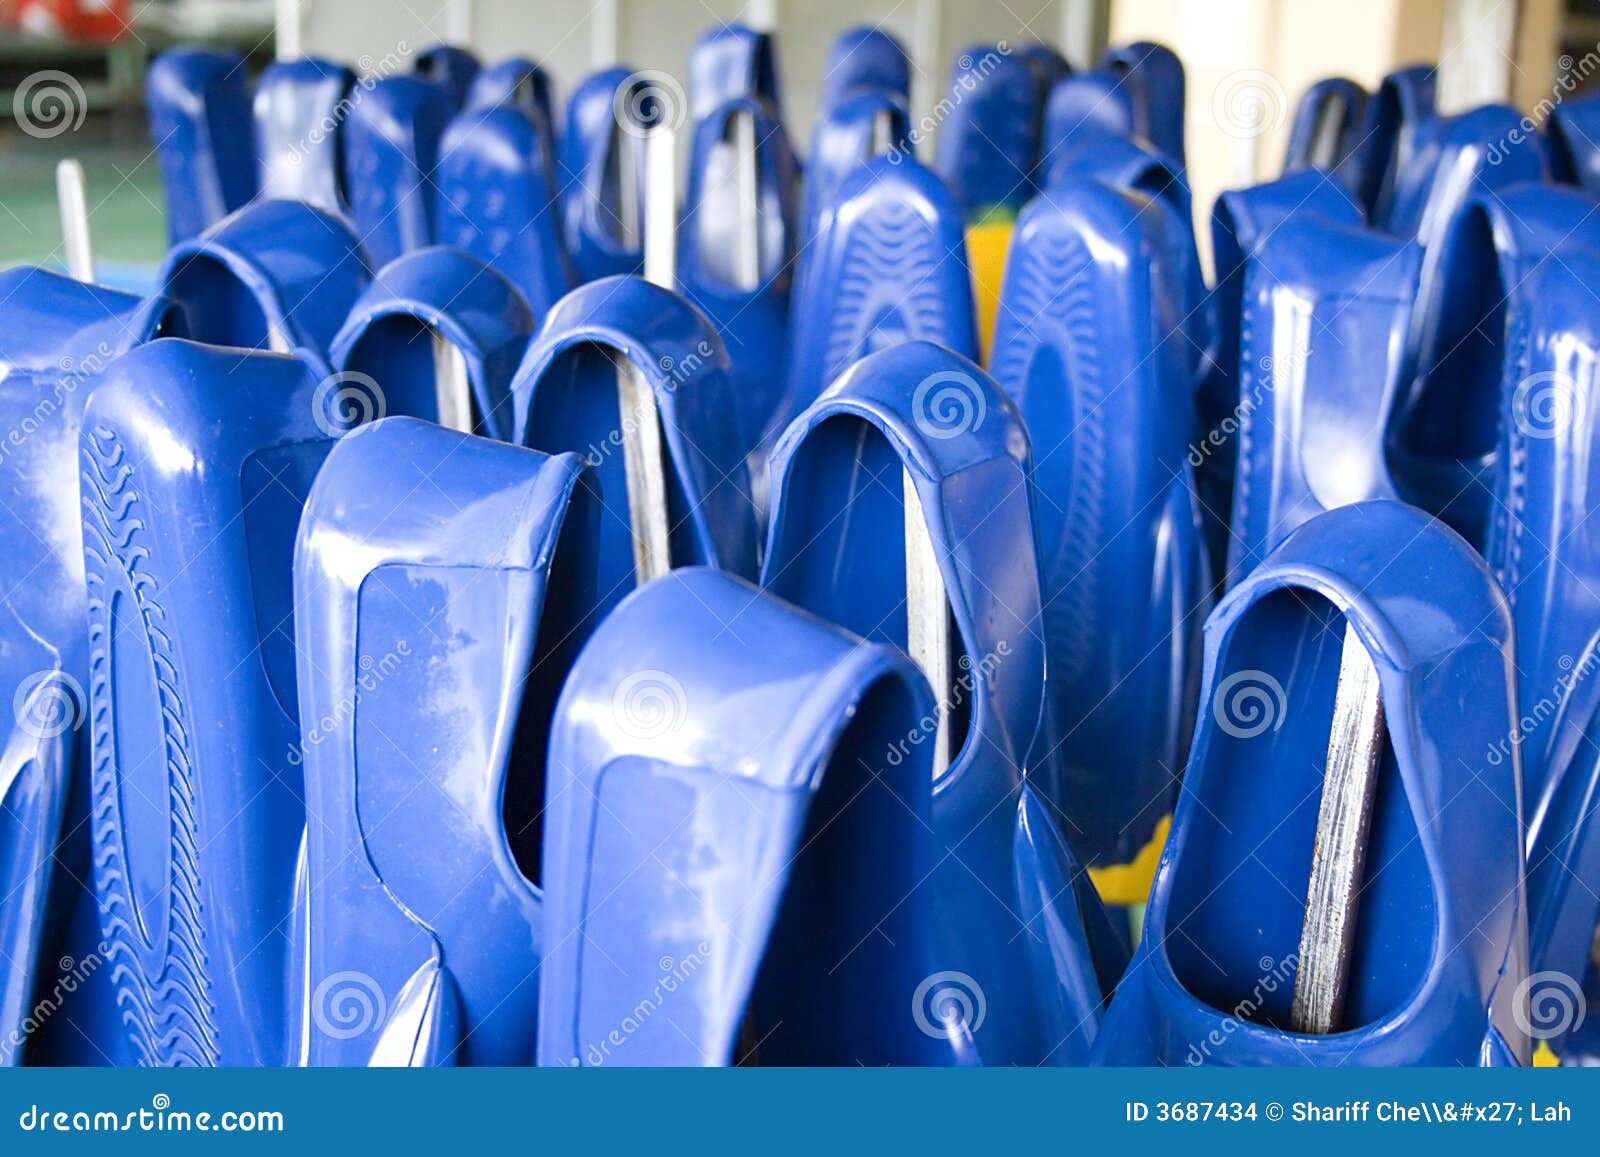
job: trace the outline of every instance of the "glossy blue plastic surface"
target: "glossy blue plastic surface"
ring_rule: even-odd
[[[1014,47],[1013,51],[1033,71],[1040,86],[1039,91],[1046,95],[1051,92],[1055,84],[1073,74],[1072,67],[1063,55],[1051,46],[1040,41],[1029,41]]]
[[[915,339],[936,342],[966,357],[977,357],[976,321],[960,210],[940,179],[909,157],[878,157],[857,168],[824,200],[806,258],[793,315],[789,400],[796,412],[808,406],[835,378],[868,353]]]
[[[436,196],[436,235],[440,244],[454,246],[493,266],[516,286],[536,316],[541,318],[574,283],[561,236],[560,212],[551,190],[555,145],[546,123],[510,103],[462,112],[446,129],[433,179]]]
[[[1148,140],[1160,151],[1175,160],[1180,172],[1185,168],[1185,76],[1182,63],[1173,51],[1160,44],[1142,41],[1107,49],[1096,66],[1117,77],[1132,95],[1134,134]]]
[[[1512,185],[1542,180],[1544,159],[1539,143],[1522,131],[1522,113],[1506,105],[1486,105],[1453,117],[1426,117],[1409,128],[1394,187],[1394,199],[1383,221],[1385,229],[1400,236],[1415,235],[1427,248],[1443,235],[1474,193],[1502,190]],[[1521,136],[1521,143],[1512,143],[1514,133]]]
[[[568,101],[565,128],[560,140],[560,170],[558,176],[566,246],[579,284],[609,276],[639,272],[642,264],[642,248],[636,237],[630,245],[622,236],[617,168],[621,149],[630,150],[638,173],[643,171],[643,150],[641,137],[621,130],[616,113],[618,102],[627,99],[618,92],[635,74],[623,66],[594,73],[583,80]]]
[[[1600,772],[1596,668],[1600,660],[1600,545],[1593,517],[1597,465],[1594,453],[1600,368],[1600,309],[1591,295],[1600,260],[1594,251],[1563,246],[1558,260],[1529,261],[1518,271],[1506,311],[1507,351],[1498,403],[1500,418],[1492,513],[1485,553],[1510,605],[1514,624],[1519,720],[1517,740],[1507,737],[1486,755],[1491,764],[1507,763],[1514,743],[1520,753],[1527,838],[1531,973],[1561,972],[1575,985],[1583,979],[1600,910],[1600,839],[1594,811]]]
[[[817,118],[803,172],[803,200],[800,223],[804,239],[809,239],[817,227],[818,219],[839,183],[875,154],[875,125],[880,117],[888,119],[889,156],[902,159],[915,155],[908,140],[909,116],[904,98],[885,89],[856,88]],[[796,260],[803,265],[810,249],[802,240]]]
[[[552,734],[545,870],[547,890],[539,1056],[543,1065],[886,1064],[943,1065],[975,1060],[970,1034],[909,1012],[921,983],[947,966],[931,936],[928,749],[896,748],[932,708],[927,684],[904,657],[889,647],[869,645],[725,574],[687,568],[633,593],[593,634],[563,692]]]
[[[1049,759],[1034,773],[1083,859],[1093,867],[1131,863],[1170,814],[1186,749],[1200,673],[1200,632],[1209,602],[1208,562],[1201,533],[1189,450],[1195,439],[1194,398],[1183,345],[1183,303],[1175,267],[1181,262],[1159,217],[1172,212],[1164,203],[1089,180],[1046,190],[1023,211],[1012,236],[996,325],[990,372],[1016,403],[1032,439],[1049,701],[1055,731]]]
[[[1280,225],[1290,218],[1317,218],[1355,228],[1363,224],[1362,210],[1352,195],[1321,171],[1300,171],[1274,181],[1221,193],[1214,204],[1211,222],[1212,249],[1215,283],[1210,296],[1216,315],[1216,345],[1212,365],[1198,393],[1203,436],[1197,444],[1200,493],[1216,577],[1225,573],[1228,548],[1227,523],[1231,515],[1242,412],[1240,345],[1247,262]]]
[[[774,40],[771,35],[742,25],[720,23],[697,40],[690,53],[687,76],[691,120],[700,121],[731,101],[750,98],[764,100],[781,120],[782,100]]]
[[[744,446],[754,448],[782,408],[785,386],[780,368],[787,365],[792,268],[797,244],[799,187],[798,166],[783,129],[769,105],[753,99],[735,99],[697,122],[692,136],[686,200],[679,232],[678,291],[706,315],[720,336],[729,356]],[[757,241],[759,284],[752,289],[741,287],[735,255],[739,250],[739,196],[729,120],[740,111],[751,117],[756,145]]]
[[[538,881],[547,740],[558,688],[592,624],[594,540],[602,516],[585,487],[577,455],[551,457],[406,418],[389,418],[354,431],[336,445],[308,502],[294,565],[308,837],[297,889],[295,1063],[317,1065],[532,1064],[543,932]]]
[[[1059,157],[1072,148],[1079,132],[1132,138],[1136,131],[1132,93],[1115,74],[1105,69],[1095,69],[1069,76],[1057,82],[1049,91],[1046,103],[1040,150],[1041,167],[1046,170]]]
[[[659,413],[673,565],[713,565],[746,577],[755,577],[758,553],[758,531],[731,367],[720,339],[702,314],[672,292],[635,278],[611,278],[579,287],[555,306],[530,345],[514,382],[516,442],[549,454],[576,451],[591,465],[604,511],[599,532],[598,565],[601,609],[611,609],[634,585],[631,524],[626,492],[623,425],[613,355],[623,355],[650,383]]]
[[[1407,331],[1416,295],[1422,255],[1417,244],[1323,217],[1292,213],[1259,238],[1244,262],[1236,433],[1238,452],[1229,540],[1228,583],[1234,586],[1256,567],[1290,531],[1325,510],[1365,500],[1398,496],[1385,455],[1385,437],[1403,385]]]
[[[902,44],[892,33],[879,26],[859,26],[840,33],[833,41],[822,79],[816,114],[818,123],[827,119],[860,89],[874,89],[890,94],[904,104],[910,100],[910,60]]]
[[[1358,83],[1343,77],[1320,80],[1309,87],[1296,105],[1283,167],[1285,176],[1310,168],[1335,175],[1352,193],[1357,182],[1369,94]]]
[[[553,83],[547,71],[539,64],[525,57],[511,56],[484,68],[473,78],[465,104],[466,109],[485,109],[509,103],[553,130],[555,124]]]
[[[179,47],[165,51],[150,63],[145,80],[151,139],[159,160],[165,189],[168,238],[173,244],[194,236],[250,200],[258,188],[247,70],[243,58],[236,51],[201,47]]]
[[[77,441],[83,405],[116,357],[181,321],[161,298],[141,299],[37,269],[21,267],[0,273],[0,419],[9,434],[0,445],[0,524],[12,548],[0,553],[0,675],[17,700],[0,743],[0,896],[0,949],[11,963],[0,979],[0,1063],[119,1064],[132,1060],[120,1043],[120,1021],[109,969],[98,969],[99,920],[92,887],[83,565],[78,499]],[[93,961],[76,991],[18,1043],[10,1035],[35,1008],[34,982],[49,994],[62,979],[56,960]]]
[[[343,126],[344,185],[356,234],[373,267],[381,267],[407,251],[432,243],[434,190],[430,182],[443,133],[456,107],[446,86],[413,76],[389,76],[371,83],[359,104],[353,104]]]
[[[314,369],[325,370],[332,337],[370,277],[358,243],[345,223],[310,205],[291,201],[256,201],[224,219],[197,238],[176,245],[168,252],[160,274],[161,291],[181,307],[186,321],[185,336],[206,343],[252,349],[278,348],[301,356]]]
[[[344,212],[340,158],[339,126],[346,113],[340,106],[351,97],[357,81],[350,69],[329,61],[309,57],[272,63],[262,73],[256,89],[253,108],[258,159],[260,197],[303,201],[336,215]],[[360,81],[363,91],[372,81]]]
[[[1527,1011],[1512,1008],[1526,970],[1526,920],[1515,758],[1487,767],[1483,757],[1512,727],[1511,620],[1499,588],[1473,548],[1441,524],[1402,504],[1379,501],[1331,510],[1301,527],[1223,601],[1207,624],[1202,711],[1170,838],[1161,858],[1139,948],[1097,1036],[1096,1061],[1109,1064],[1446,1065],[1528,1063]],[[1379,674],[1386,731],[1353,936],[1344,1031],[1313,1037],[1287,1029],[1345,625],[1353,626]]]
[[[415,63],[415,74],[442,87],[449,95],[451,112],[459,110],[466,104],[469,93],[481,69],[480,61],[472,52],[455,46],[442,44],[428,48],[418,54]]]
[[[127,1042],[145,1065],[274,1065],[284,1061],[287,927],[296,854],[304,824],[298,757],[292,559],[301,506],[331,441],[313,419],[316,380],[299,359],[163,339],[118,358],[86,406],[81,435],[83,544],[87,579],[95,881]]]
[[[934,170],[940,174],[967,218],[979,218],[994,209],[1018,211],[1034,192],[1045,93],[1034,70],[1024,61],[994,45],[967,46],[953,63],[943,99],[950,102],[950,110],[939,126],[935,142]]]
[[[1600,140],[1600,97],[1586,96],[1557,104],[1551,111],[1548,124],[1547,149],[1552,179],[1562,183],[1578,185],[1591,196],[1600,196]]]
[[[515,287],[489,267],[460,250],[436,246],[410,253],[381,270],[354,305],[331,346],[332,366],[344,379],[357,423],[388,414],[439,420],[433,334],[444,336],[460,353],[465,363],[472,396],[474,433],[509,441],[513,425],[510,385],[535,327],[535,319]],[[322,415],[331,427],[340,428],[338,416],[331,411]]]
[[[1362,146],[1357,171],[1357,192],[1371,223],[1381,226],[1387,221],[1393,199],[1398,172],[1406,158],[1412,126],[1434,114],[1436,79],[1433,67],[1416,65],[1398,69],[1386,75],[1367,107]]]
[[[1405,393],[1390,435],[1389,456],[1404,497],[1442,517],[1481,549],[1494,506],[1492,469],[1498,433],[1504,421],[1501,370],[1506,361],[1508,298],[1539,264],[1556,255],[1600,248],[1600,223],[1591,200],[1579,191],[1555,186],[1523,185],[1479,192],[1468,198],[1430,245],[1424,258],[1420,294],[1412,325]]]
[[[1028,437],[1020,415],[1006,394],[973,363],[928,341],[913,341],[864,357],[799,417],[782,436],[772,457],[772,515],[762,587],[873,642],[907,646],[904,474],[914,484],[948,596],[952,622],[952,687],[945,689],[952,760],[933,785],[934,866],[929,878],[940,967],[962,973],[986,995],[990,1014],[974,1033],[975,1053],[986,1064],[1081,1063],[1097,1011],[1092,1005],[1064,1024],[1052,1015],[1067,979],[1039,965],[1046,926],[1073,929],[1081,955],[1092,954],[1082,927],[1102,922],[1084,915],[1072,887],[1056,889],[1053,916],[1029,916],[1025,895],[1037,906],[1039,871],[1063,882],[1084,878],[1036,797],[1028,761],[1043,722],[1045,665]],[[932,740],[930,723],[898,740],[909,750]]]

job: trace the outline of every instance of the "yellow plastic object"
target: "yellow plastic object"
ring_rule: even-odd
[[[1155,873],[1171,824],[1171,815],[1163,817],[1157,824],[1150,839],[1130,863],[1088,867],[1089,874],[1102,899],[1108,905],[1142,905],[1148,897]]]
[[[981,358],[987,364],[995,322],[1004,267],[1015,219],[1013,214],[997,212],[968,226],[966,233],[970,276],[972,280],[977,316]]]

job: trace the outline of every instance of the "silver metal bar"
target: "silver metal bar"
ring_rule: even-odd
[[[615,159],[617,178],[617,214],[619,225],[619,242],[624,251],[631,251],[640,244],[641,221],[640,216],[641,195],[638,148],[634,137],[620,129],[614,130]]]
[[[939,779],[951,762],[949,723],[951,683],[949,608],[947,591],[923,510],[910,471],[903,471],[905,564],[906,572],[908,654],[928,679],[935,694],[937,723],[933,749],[933,777]]]
[[[474,427],[473,402],[468,368],[462,350],[437,331],[431,331],[438,423],[446,428],[472,434]]]
[[[1344,136],[1343,128],[1348,102],[1342,93],[1333,93],[1319,110],[1313,133],[1309,161],[1314,168],[1331,170],[1339,159],[1339,148]]]
[[[60,160],[56,167],[56,187],[65,254],[69,275],[79,281],[92,283],[95,279],[86,196],[86,179],[83,167],[76,158]]]
[[[651,385],[639,368],[619,353],[614,357],[617,373],[627,495],[632,532],[636,582],[642,584],[671,570],[663,440],[658,407]],[[676,165],[675,130],[668,124],[652,128],[646,138],[644,274],[650,282],[671,289],[675,287],[676,235]]]
[[[1384,718],[1377,670],[1354,629],[1346,624],[1326,762],[1290,1018],[1294,1030],[1321,1036],[1341,1028],[1370,820],[1383,745]]]
[[[871,127],[871,135],[870,152],[872,156],[879,156],[889,152],[893,144],[891,137],[891,117],[889,111],[881,110],[874,115]]]
[[[735,281],[739,290],[752,291],[759,287],[761,280],[761,235],[759,173],[755,120],[749,110],[738,110],[730,118],[733,140],[737,214],[737,225],[735,233]]]
[[[301,0],[275,0],[275,56],[279,61],[293,61],[303,54],[303,38],[304,26]]]

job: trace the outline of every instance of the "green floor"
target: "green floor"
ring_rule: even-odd
[[[0,269],[21,263],[62,264],[60,229],[54,189],[54,168],[59,159],[76,156],[85,167],[93,248],[100,280],[136,289],[145,288],[165,250],[162,187],[158,163],[151,152],[144,119],[129,115],[92,115],[78,129],[44,141],[22,134],[11,121],[0,123]]]

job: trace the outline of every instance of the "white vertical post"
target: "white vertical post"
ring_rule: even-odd
[[[936,733],[933,741],[933,779],[941,778],[951,761],[949,721],[951,678],[948,593],[911,472],[903,472],[904,518],[904,541],[906,576],[908,653],[930,682],[936,699]]]
[[[592,66],[596,68],[608,67],[616,63],[620,54],[618,31],[618,0],[594,0],[589,9],[590,29],[590,53]]]
[[[474,25],[473,0],[447,0],[446,13],[446,39],[448,43],[460,47],[470,47],[473,39]]]
[[[749,110],[738,110],[732,117],[737,214],[735,241],[735,275],[738,288],[748,291],[757,290],[761,281],[761,237],[759,173],[755,121]]]
[[[86,197],[86,180],[84,170],[80,162],[76,158],[60,160],[56,168],[56,187],[65,254],[69,275],[78,281],[93,282],[95,278]]]
[[[303,55],[304,24],[301,0],[276,0],[275,11],[275,55],[279,61],[289,61],[297,59]]]
[[[910,119],[914,124],[933,110],[937,102],[936,96],[945,80],[941,52],[941,0],[916,0],[911,52],[912,64],[912,102]],[[925,142],[919,149],[925,158],[929,147]]]
[[[745,21],[749,27],[757,31],[772,32],[776,30],[778,22],[778,0],[748,0],[745,11]]]
[[[472,434],[474,427],[473,402],[468,368],[462,350],[435,329],[431,334],[438,424],[446,428]]]

